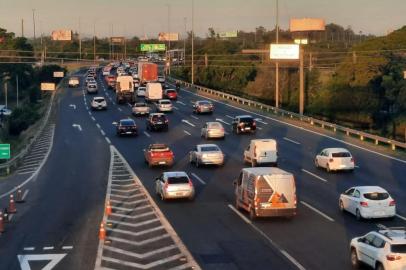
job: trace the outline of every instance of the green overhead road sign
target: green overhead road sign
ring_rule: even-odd
[[[140,50],[144,52],[148,52],[161,51],[165,51],[166,49],[166,48],[165,44],[141,44],[140,46]]]
[[[0,144],[0,159],[10,159],[11,156],[10,151],[10,144]]]

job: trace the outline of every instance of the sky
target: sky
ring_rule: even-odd
[[[29,37],[33,37],[33,27],[32,10],[35,9],[36,33],[38,37],[42,33],[49,36],[53,29],[69,29],[80,32],[84,36],[92,36],[94,31],[98,37],[115,36],[140,36],[157,37],[159,32],[178,32],[181,36],[185,34],[185,25],[188,32],[192,27],[192,0],[84,0],[0,0],[0,27],[16,33],[17,37],[21,35],[21,20],[24,19],[24,34]],[[351,26],[354,31],[379,35],[383,35],[392,30],[396,30],[406,24],[406,0],[279,0],[279,21],[281,29],[289,29],[289,18],[320,18],[325,19],[326,23],[335,23],[345,27]],[[273,29],[276,22],[276,0],[194,0],[194,26],[196,35],[205,36],[209,27],[213,27],[216,32],[236,30],[252,31],[258,26],[263,26],[268,29]]]

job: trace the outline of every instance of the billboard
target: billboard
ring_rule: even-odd
[[[64,72],[54,71],[53,73],[53,77],[56,78],[63,78],[64,76]]]
[[[290,32],[294,32],[313,31],[324,31],[325,29],[325,23],[324,19],[310,18],[303,18],[299,19],[293,18],[294,19],[290,19]]]
[[[220,39],[221,38],[232,38],[237,37],[238,33],[238,31],[236,30],[233,31],[221,32],[219,34]]]
[[[140,50],[143,52],[150,52],[161,51],[165,51],[166,49],[166,48],[165,44],[140,44]]]
[[[275,60],[295,60],[299,59],[299,45],[297,44],[271,44],[270,47],[270,59]]]
[[[72,30],[54,30],[56,31],[52,31],[51,37],[52,35],[52,40],[57,41],[71,41],[72,39]]]
[[[124,37],[111,37],[110,40],[111,38],[111,43],[119,44],[123,44],[125,39]]]
[[[41,90],[46,91],[54,91],[55,89],[55,83],[41,83]]]
[[[160,32],[158,35],[158,40],[161,41],[178,41],[179,39],[179,33],[170,33]]]

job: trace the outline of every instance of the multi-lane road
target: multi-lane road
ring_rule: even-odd
[[[97,235],[103,212],[110,171],[111,145],[122,156],[154,199],[157,205],[202,269],[350,269],[348,244],[351,238],[376,229],[377,224],[392,226],[404,225],[406,220],[406,183],[404,177],[406,170],[406,161],[378,154],[363,147],[353,146],[284,122],[279,119],[253,114],[257,119],[258,128],[255,135],[236,135],[231,133],[231,118],[240,114],[248,114],[245,110],[215,101],[215,113],[211,115],[192,115],[192,102],[203,98],[182,88],[178,101],[174,102],[174,111],[169,114],[169,132],[147,132],[145,128],[145,118],[131,116],[131,106],[115,104],[115,92],[108,90],[103,78],[98,76],[99,94],[106,97],[109,106],[107,111],[91,111],[89,103],[92,97],[87,95],[83,85],[77,89],[62,88],[58,94],[59,100],[53,146],[47,161],[34,179],[25,186],[30,192],[5,234],[0,236],[0,269],[20,269],[21,255],[64,254],[57,266],[61,269],[94,269],[99,241]],[[244,166],[241,155],[252,138],[273,138],[278,141],[279,167],[295,174],[298,197],[298,215],[292,219],[270,218],[250,221],[245,213],[238,212],[234,207],[234,196],[233,181]],[[353,216],[341,213],[338,208],[338,198],[341,192],[354,185],[378,185],[387,189],[396,200],[398,216],[392,220],[356,221]],[[225,140],[214,141],[226,155],[225,167],[195,167],[189,163],[188,154],[195,145],[206,141],[200,137],[200,130],[204,122],[217,120],[222,122],[228,133]],[[165,170],[185,170],[191,177],[197,191],[194,202],[184,201],[161,202],[154,194],[154,179]],[[328,173],[314,167],[314,155],[323,148],[341,146],[348,148],[356,159],[357,169],[352,173]],[[144,163],[143,150],[148,144],[162,142],[168,144],[174,152],[176,162],[172,168],[150,168]],[[128,138],[117,137],[113,123],[128,116],[134,118],[139,128],[139,136]],[[32,262],[32,269],[41,269],[41,264]],[[132,261],[122,254],[120,261]],[[166,269],[161,265],[151,269]],[[118,269],[124,269],[125,266],[115,265]]]

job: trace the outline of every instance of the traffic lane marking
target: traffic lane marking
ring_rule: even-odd
[[[283,139],[289,142],[293,143],[297,145],[300,145],[301,143],[288,138],[287,137],[283,137]]]
[[[199,176],[194,173],[191,173],[192,176],[201,183],[201,184],[206,185],[206,182],[199,177]]]
[[[227,125],[231,125],[232,124],[225,121],[220,118],[216,118],[215,120],[219,122],[221,122]]]
[[[185,123],[193,127],[196,127],[195,124],[192,123],[184,119],[182,119],[182,123]]]
[[[209,99],[216,103],[221,104],[225,106],[230,107],[234,109],[246,112],[259,116],[263,117],[272,121],[277,122],[283,125],[287,125],[296,129],[303,130],[316,135],[326,138],[354,147],[365,151],[371,153],[400,162],[406,164],[406,160],[404,160],[397,158],[371,150],[355,144],[338,139],[328,135],[299,126],[289,123],[267,116],[254,112],[245,109],[219,101],[215,99],[194,93],[188,90],[182,89],[181,90],[193,95]]]
[[[233,206],[230,204],[228,204],[228,207],[250,226],[258,233],[263,237],[275,248],[286,258],[300,270],[306,270],[299,262],[286,251],[283,249],[277,244],[265,233],[252,223],[253,222],[246,217],[239,211]]]
[[[406,221],[406,217],[404,217],[398,214],[396,214],[396,218],[397,217],[405,221]]]
[[[148,133],[149,132],[144,131],[143,133],[149,138],[152,136]]]
[[[191,117],[197,120],[199,120],[199,118],[193,115],[191,115]]]
[[[189,135],[190,137],[192,134],[185,130],[183,130],[185,134]]]
[[[325,214],[321,211],[307,203],[303,201],[300,201],[301,205],[302,204],[313,211],[330,221],[333,222],[334,222],[334,219],[329,216],[326,214]]]
[[[302,171],[320,180],[324,182],[328,182],[327,180],[311,172],[304,169],[302,169]]]

